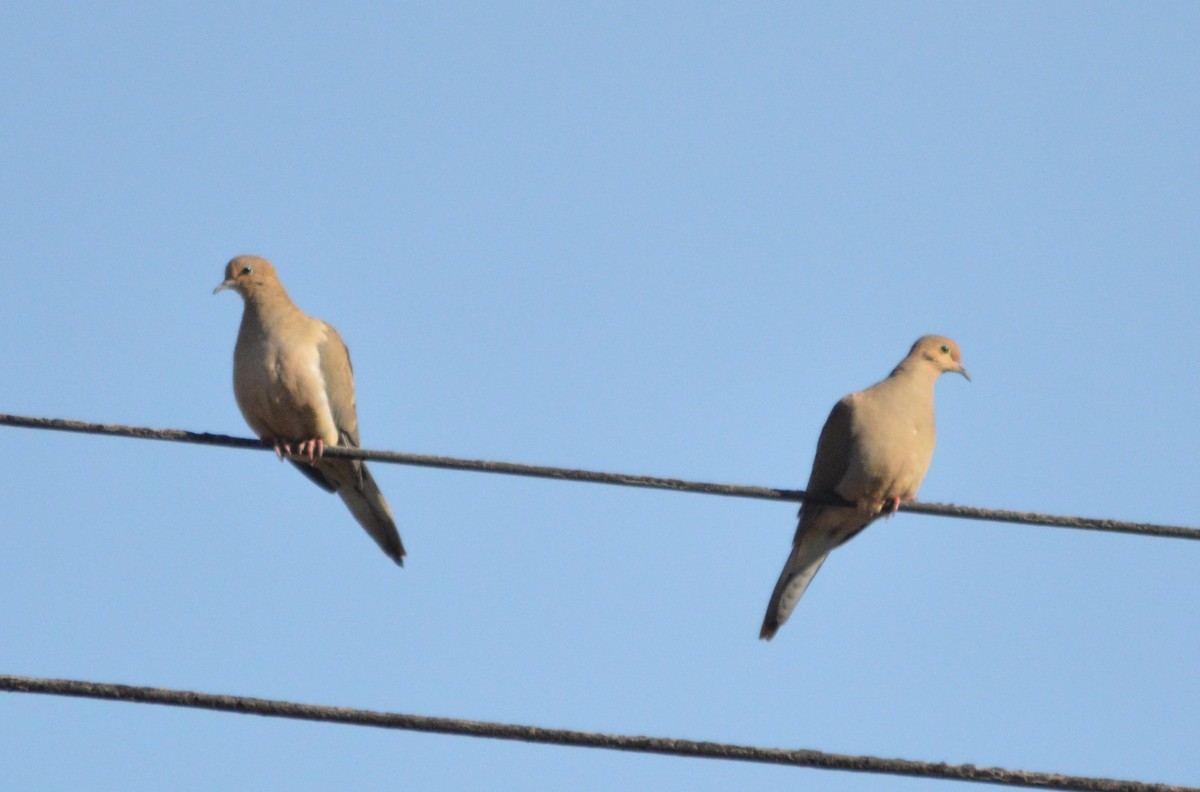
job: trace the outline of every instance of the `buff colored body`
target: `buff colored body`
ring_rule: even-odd
[[[924,336],[887,378],[867,389],[847,395],[835,405],[821,433],[806,493],[820,497],[842,499],[853,507],[810,502],[802,504],[792,550],[770,599],[759,637],[769,640],[787,619],[830,551],[851,538],[882,514],[886,505],[894,512],[901,502],[914,499],[931,462],[936,441],[934,410],[934,386],[940,374],[949,371],[968,377],[956,342],[942,336]]]
[[[215,290],[234,289],[244,298],[244,309],[234,353],[234,394],[247,425],[262,439],[273,442],[279,455],[292,454],[292,444],[297,445],[299,459],[291,460],[305,475],[326,490],[337,493],[361,525],[388,556],[401,566],[405,552],[390,508],[363,461],[323,458],[324,446],[359,446],[352,366],[346,346],[334,327],[301,311],[288,296],[269,261],[253,256],[239,256],[227,263],[225,280]]]

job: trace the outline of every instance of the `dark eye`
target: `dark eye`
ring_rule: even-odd
[[[251,275],[253,270],[251,266],[244,266],[241,271],[241,275]],[[947,350],[943,346],[943,351]]]
[[[947,344],[940,345],[940,352],[944,354],[950,354],[950,348]]]

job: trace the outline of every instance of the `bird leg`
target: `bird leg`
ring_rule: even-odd
[[[890,519],[898,510],[901,503],[911,501],[915,499],[915,495],[900,496],[896,495],[884,502],[888,506],[885,519]]]
[[[298,455],[306,458],[311,465],[315,460],[323,455],[325,445],[323,439],[319,438],[314,438],[301,442],[298,447]]]
[[[295,456],[306,460],[311,464],[318,458],[323,456],[325,444],[322,438],[312,438],[300,442],[296,447]],[[293,456],[292,446],[288,442],[276,439],[273,444],[276,455],[281,461],[286,457]]]

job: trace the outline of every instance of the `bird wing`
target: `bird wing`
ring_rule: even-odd
[[[827,419],[820,434],[806,493],[821,497],[837,498],[836,489],[849,467],[853,444],[852,423],[856,394],[850,394],[837,402]],[[815,502],[805,502],[800,506],[798,527],[793,544],[798,544],[811,526],[812,527],[828,505]]]

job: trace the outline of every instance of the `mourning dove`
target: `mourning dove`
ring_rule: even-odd
[[[847,395],[836,404],[821,431],[806,493],[818,498],[845,501],[849,505],[834,505],[813,501],[802,503],[792,551],[772,594],[759,636],[769,641],[787,619],[830,551],[857,534],[889,507],[889,517],[902,502],[913,499],[930,465],[935,445],[934,384],[943,372],[956,372],[971,380],[961,361],[959,346],[951,339],[930,334],[917,340],[908,354],[886,379],[864,390]]]
[[[262,439],[272,442],[281,459],[295,448],[302,460],[290,459],[300,471],[325,490],[337,493],[357,520],[380,547],[397,564],[402,566],[405,553],[390,507],[362,460],[323,458],[325,445],[360,446],[352,368],[347,348],[337,331],[329,324],[303,313],[290,299],[271,264],[260,257],[244,255],[232,259],[225,268],[225,280],[216,287],[213,294],[229,288],[241,294],[245,305],[234,353],[234,390],[236,401],[248,425]]]

